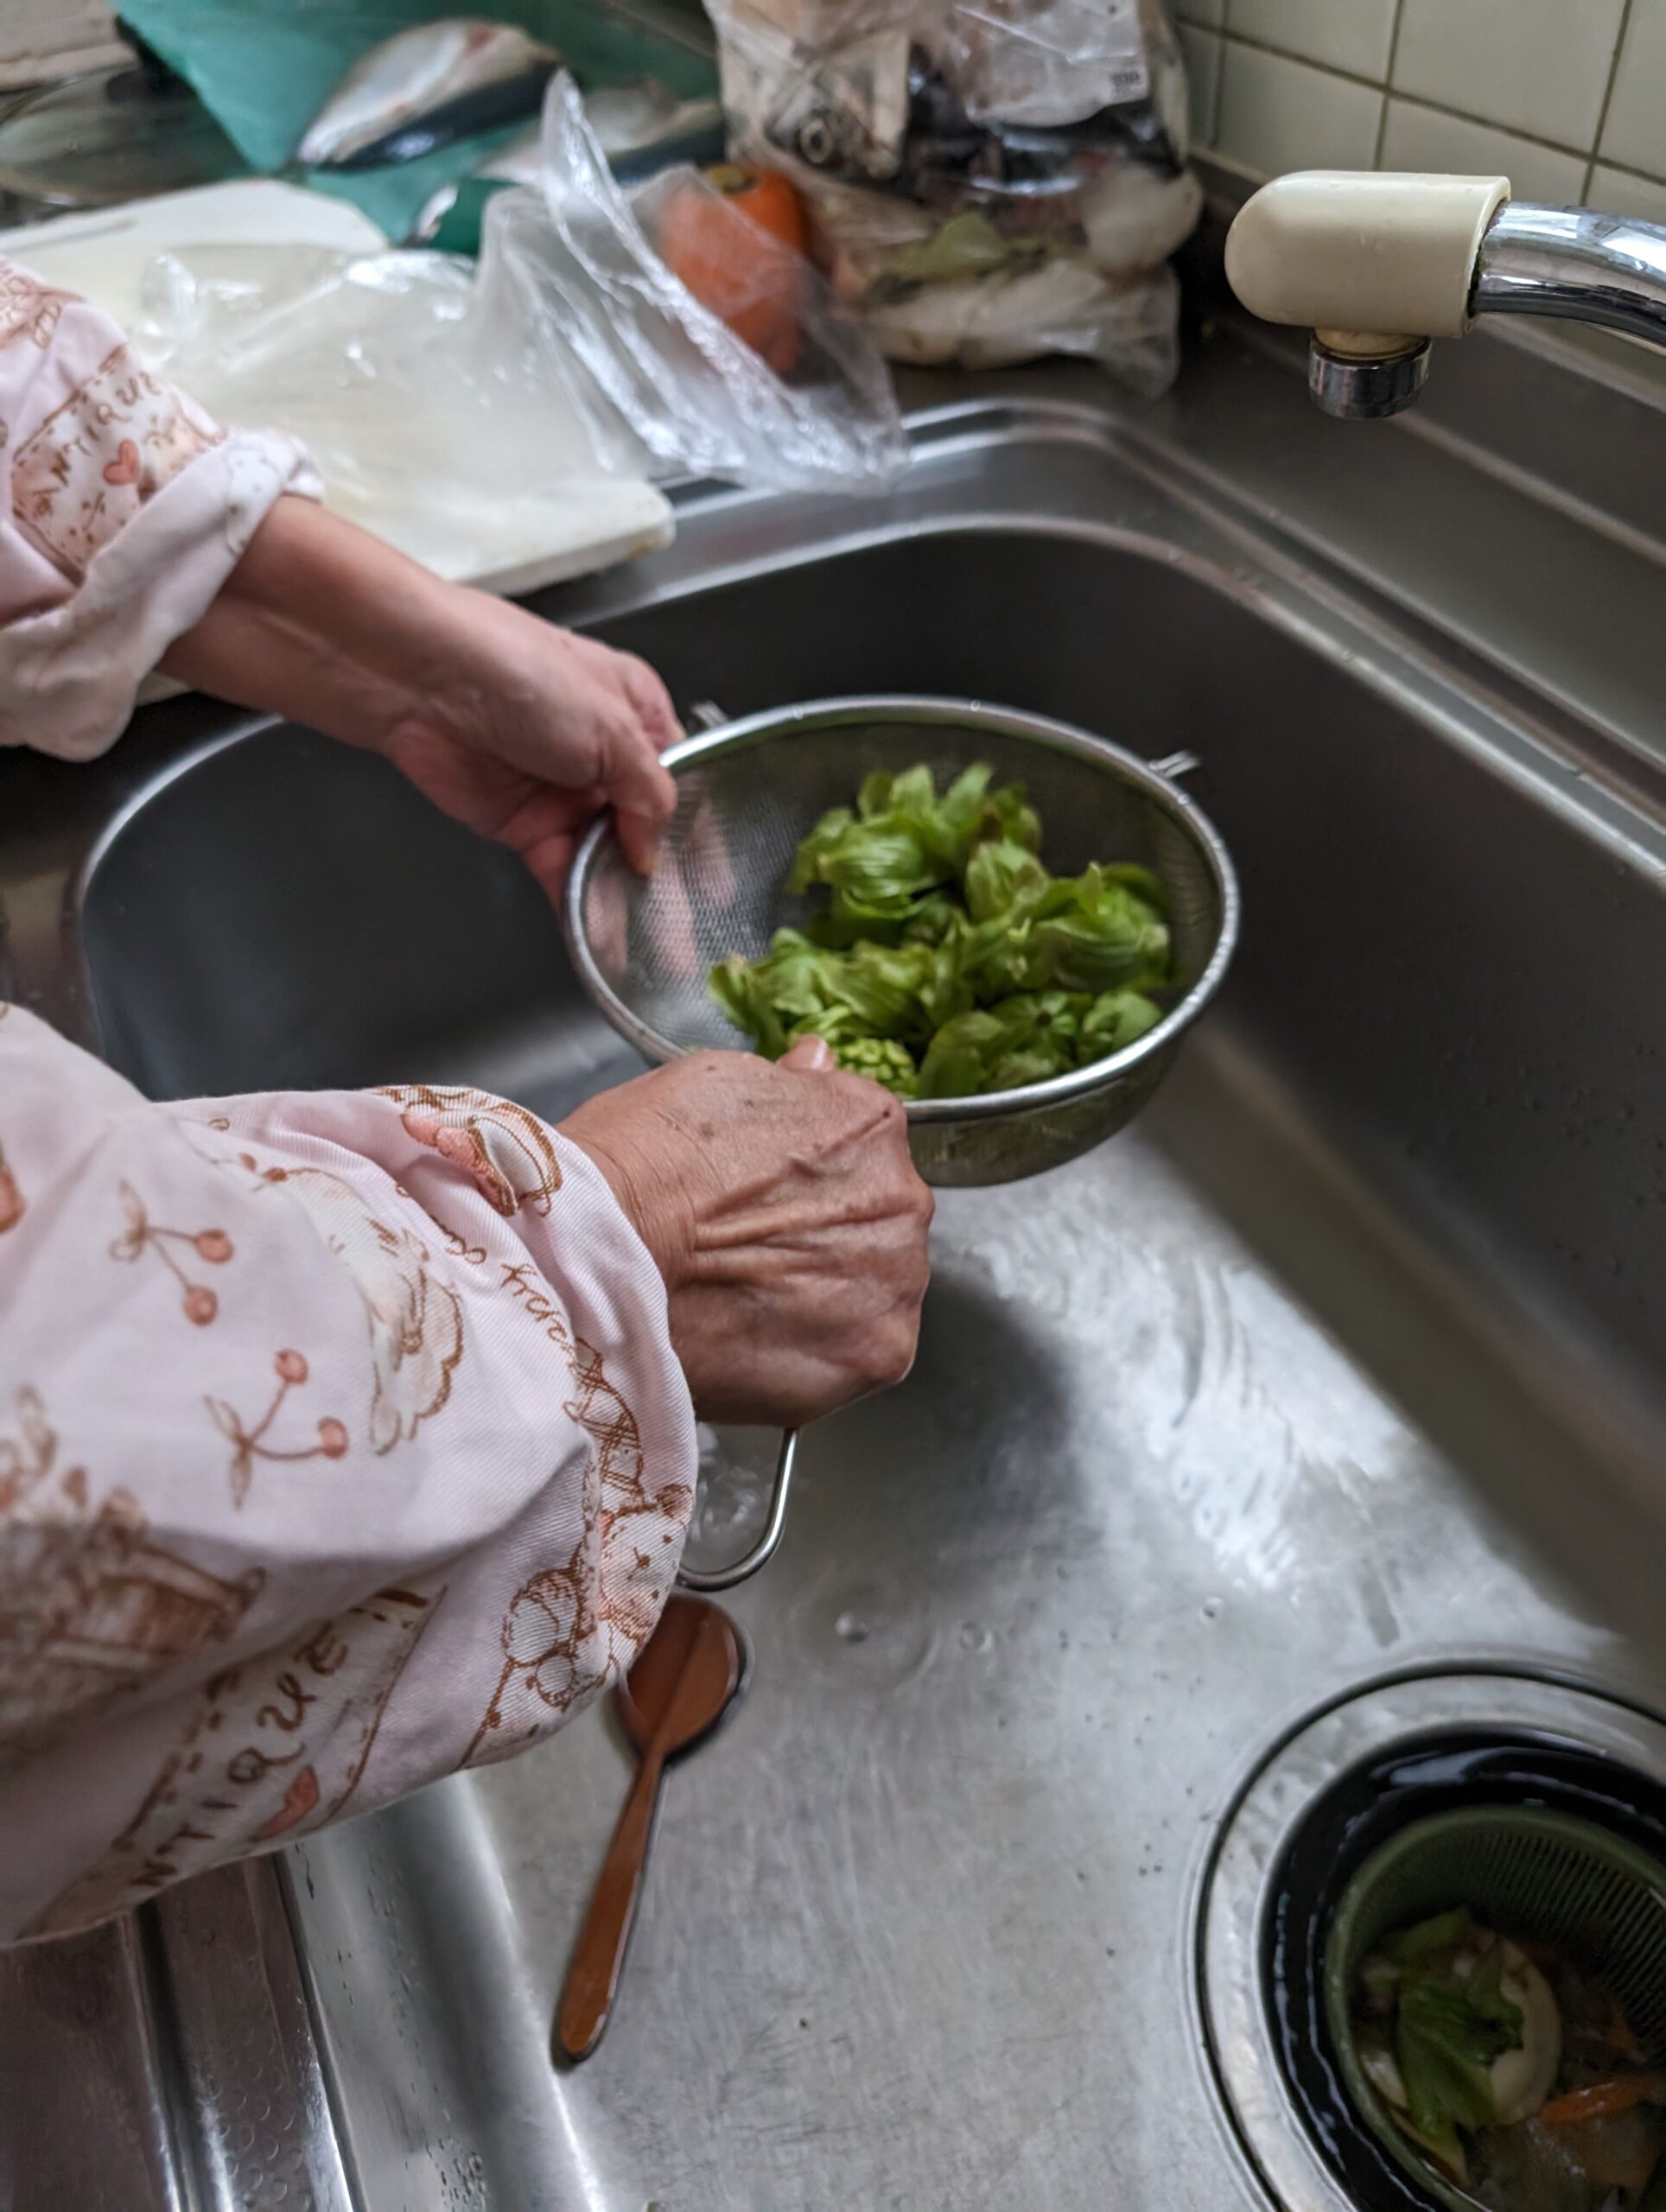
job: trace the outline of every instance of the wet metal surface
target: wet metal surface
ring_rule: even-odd
[[[722,498],[694,507],[670,552],[558,601],[661,665],[682,703],[715,696],[731,712],[856,688],[964,693],[1094,726],[1152,758],[1181,747],[1243,877],[1245,937],[1221,1006],[1135,1130],[1037,1183],[943,1196],[920,1363],[902,1389],[808,1434],[787,1542],[734,1605],[755,1652],[747,1700],[679,1781],[634,1942],[628,2004],[584,2069],[550,2069],[550,2015],[629,1767],[600,1713],[537,1751],[312,1840],[283,1859],[348,2201],[372,2212],[831,2212],[1161,2204],[1192,2212],[1259,2200],[1213,2089],[1191,1985],[1194,1914],[1217,1821],[1257,1758],[1317,1704],[1408,1666],[1552,1668],[1656,1700],[1666,1643],[1658,1591],[1666,1343],[1666,842],[1650,814],[1580,766],[1580,730],[1428,636],[1226,500],[1204,501],[1110,418],[1041,406],[945,418],[896,506],[870,512]],[[155,1091],[425,1077],[495,1084],[552,1116],[632,1063],[577,995],[532,887],[364,758],[280,729],[232,740],[152,795],[105,844],[84,899],[90,974],[111,1056]],[[11,957],[66,1020],[89,1018],[76,971],[38,957],[43,925]]]

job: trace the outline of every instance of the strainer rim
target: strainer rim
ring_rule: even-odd
[[[673,775],[700,761],[783,736],[862,721],[941,727],[945,721],[1026,740],[1116,771],[1174,817],[1202,853],[1219,896],[1220,925],[1209,959],[1180,1000],[1155,1027],[1119,1052],[1078,1070],[1009,1090],[962,1098],[903,1101],[911,1124],[1006,1119],[1092,1096],[1172,1047],[1211,1000],[1230,963],[1238,937],[1241,901],[1236,871],[1218,831],[1191,796],[1136,753],[1068,722],[976,701],[919,694],[856,694],[764,709],[690,735],[663,753],[662,763]],[[568,950],[582,984],[614,1027],[654,1064],[665,1065],[688,1052],[641,1020],[616,994],[591,952],[582,920],[586,892],[599,855],[614,836],[611,815],[593,823],[575,858],[562,908]]]

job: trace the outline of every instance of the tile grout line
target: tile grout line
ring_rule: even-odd
[[[1443,102],[1395,90],[1390,96],[1404,104],[1472,124],[1580,162],[1593,158],[1587,149],[1511,125]],[[1286,59],[1323,76],[1328,76],[1364,89],[1389,94],[1390,88],[1374,79],[1335,67],[1294,51],[1239,32],[1222,33],[1223,42],[1235,44],[1280,59]],[[1633,168],[1633,173],[1655,181],[1652,172],[1635,169],[1634,165],[1615,162],[1612,166]]]
[[[1388,111],[1396,64],[1406,0],[1396,0],[1389,48],[1385,62],[1382,106],[1373,156],[1373,168],[1380,169],[1383,164],[1388,121]]]
[[[1609,159],[1593,161],[1593,171],[1597,167],[1616,170],[1626,177],[1656,185],[1666,185],[1666,175],[1638,168],[1633,164]]]
[[[1426,99],[1398,91],[1392,96],[1405,105],[1465,122],[1530,145],[1579,161],[1588,158],[1584,149],[1511,125],[1508,125],[1440,101]]]
[[[1386,91],[1385,80],[1315,60],[1311,56],[1256,35],[1230,29],[1230,16],[1221,27],[1221,37],[1252,49],[1296,61],[1319,73],[1367,89]]]
[[[1316,73],[1384,94],[1374,160],[1380,165],[1386,136],[1388,100],[1397,99],[1408,105],[1499,133],[1584,164],[1586,194],[1593,188],[1596,167],[1608,167],[1647,184],[1666,185],[1666,166],[1657,171],[1601,155],[1601,138],[1615,89],[1625,32],[1631,19],[1633,0],[1625,0],[1593,145],[1590,150],[1496,121],[1443,102],[1397,91],[1393,85],[1405,0],[1397,0],[1385,83],[1314,60],[1312,56],[1230,27],[1230,0],[1226,0],[1220,22],[1207,24],[1188,16],[1178,19],[1215,39],[1219,48],[1207,146],[1213,150],[1219,143],[1228,47],[1233,44],[1293,61]]]
[[[1618,82],[1621,59],[1630,25],[1634,0],[1624,0],[1602,99],[1593,134],[1591,150],[1581,187],[1581,200],[1588,202],[1609,112]]]

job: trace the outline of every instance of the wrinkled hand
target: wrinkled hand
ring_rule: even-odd
[[[833,1071],[828,1046],[811,1038],[776,1065],[736,1052],[696,1053],[587,1103],[560,1127],[595,1160],[661,1268],[670,1294],[671,1334],[700,1414],[710,1421],[798,1426],[904,1377],[912,1363],[928,1272],[927,1236],[933,1199],[912,1166],[900,1103],[874,1083]]]
[[[640,870],[652,867],[659,834],[675,806],[675,787],[658,756],[683,734],[665,688],[645,662],[543,621],[507,602],[469,592],[467,617],[449,656],[442,654],[430,697],[391,722],[377,746],[436,804],[472,830],[503,843],[517,853],[552,900],[558,896],[580,839],[598,810],[611,804],[626,857]]]

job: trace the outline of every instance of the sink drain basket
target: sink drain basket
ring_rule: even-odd
[[[1349,2094],[1377,2139],[1426,2192],[1459,2212],[1472,2212],[1475,2200],[1438,2172],[1398,2126],[1362,2069],[1352,2031],[1350,1999],[1359,1963],[1388,1933],[1461,1905],[1467,1905],[1479,1922],[1510,1935],[1554,1943],[1618,1999],[1636,2035],[1656,2063],[1666,2058],[1666,1866],[1622,1837],[1570,1815],[1525,1807],[1469,1808],[1415,1821],[1384,1842],[1360,1866],[1339,1897],[1326,1942],[1323,1977],[1327,2023]]]

